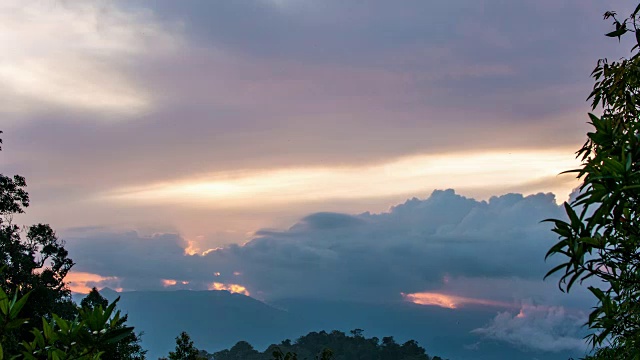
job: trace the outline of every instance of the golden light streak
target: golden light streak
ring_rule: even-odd
[[[454,309],[458,307],[458,301],[457,297],[442,294],[432,293],[419,293],[417,294],[402,294],[405,299],[416,304],[423,305],[432,305],[447,308]]]
[[[224,290],[228,291],[232,293],[237,293],[242,294],[246,296],[250,296],[250,294],[248,290],[243,286],[238,284],[226,284],[218,282],[214,282],[209,286],[208,290]]]
[[[180,180],[131,188],[126,188],[104,195],[101,199],[141,203],[171,203],[210,207],[242,207],[269,204],[289,204],[293,202],[316,201],[331,199],[355,199],[420,193],[432,189],[453,188],[458,190],[492,188],[499,187],[513,189],[520,187],[532,191],[552,191],[561,196],[567,196],[577,183],[564,181],[551,185],[547,183],[539,189],[530,189],[530,184],[550,179],[553,183],[558,173],[576,167],[578,163],[569,149],[510,151],[501,152],[467,153],[411,156],[376,165],[352,167],[334,167],[286,168],[269,170],[215,173],[206,177]]]
[[[420,305],[433,306],[437,306],[451,309],[455,309],[465,305],[478,305],[502,307],[513,307],[513,305],[508,303],[490,300],[486,299],[472,298],[446,294],[431,292],[421,292],[419,293],[406,294],[402,293],[401,294],[405,300]]]
[[[197,244],[200,243],[204,240],[204,236],[200,235],[195,237],[192,239],[186,239],[187,245],[184,250],[185,255],[193,256],[198,255],[204,256],[208,254],[222,249],[221,247],[211,248],[207,249],[203,251],[201,249]]]

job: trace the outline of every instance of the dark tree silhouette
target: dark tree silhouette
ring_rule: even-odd
[[[193,342],[190,337],[186,332],[182,332],[176,339],[176,344],[175,351],[170,352],[168,358],[170,360],[197,360],[202,359],[199,355],[199,350],[195,347]]]
[[[132,332],[117,342],[106,344],[100,348],[104,353],[101,358],[103,360],[144,360],[147,351],[142,349],[140,343],[142,334],[136,334]],[[86,297],[81,300],[81,307],[92,310],[98,307],[105,308],[108,306],[108,300],[100,295],[99,291],[94,287]],[[128,315],[123,315],[118,321],[115,329],[121,329],[126,327],[126,323],[128,319]]]
[[[21,311],[22,316],[31,319],[48,318],[53,312],[64,319],[72,319],[76,314],[76,308],[71,299],[70,291],[63,280],[74,264],[64,247],[64,242],[58,238],[50,226],[43,224],[32,225],[24,230],[13,222],[13,215],[24,213],[24,209],[29,206],[29,196],[26,190],[26,179],[20,175],[8,176],[0,173],[0,270],[0,286],[5,292],[22,296],[30,292],[30,300]],[[31,327],[27,324],[13,331],[4,345],[5,349],[15,350],[18,345],[18,339],[28,338]]]
[[[550,249],[547,256],[560,255],[564,262],[549,271],[548,276],[554,273],[560,273],[559,287],[564,291],[570,291],[572,286],[590,278],[596,281],[589,288],[595,298],[596,304],[586,323],[591,331],[589,339],[596,351],[593,355],[593,359],[640,359],[640,229],[640,100],[640,3],[626,19],[620,18],[612,11],[605,12],[604,18],[613,21],[614,29],[605,36],[619,39],[629,33],[634,33],[635,43],[631,50],[633,56],[610,62],[606,59],[599,60],[592,74],[595,81],[594,87],[589,97],[592,101],[592,110],[603,110],[600,116],[589,114],[592,131],[587,134],[587,140],[577,154],[582,163],[578,169],[572,170],[582,181],[579,195],[571,204],[565,203],[566,219],[548,219],[556,225],[553,230],[559,237],[560,241]]]
[[[287,339],[278,344],[271,345],[262,353],[256,351],[249,344],[244,341],[239,342],[230,349],[217,352],[212,355],[214,360],[292,360],[304,359],[313,360],[441,360],[439,357],[432,358],[425,353],[425,349],[419,346],[416,341],[411,340],[401,345],[396,343],[393,337],[384,337],[381,344],[378,338],[365,338],[363,329],[355,329],[350,332],[351,336],[339,331],[333,331],[329,333],[323,331],[310,333],[297,339],[294,343]]]

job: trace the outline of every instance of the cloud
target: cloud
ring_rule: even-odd
[[[12,0],[0,6],[5,52],[0,62],[0,96],[6,130],[7,152],[17,173],[28,175],[32,194],[42,206],[41,214],[64,227],[91,225],[137,226],[141,223],[190,231],[188,237],[228,230],[216,222],[189,220],[202,215],[174,216],[166,204],[130,211],[111,203],[84,201],[115,190],[147,188],[161,183],[192,182],[213,174],[226,175],[244,171],[256,175],[275,169],[366,169],[404,158],[454,153],[508,152],[520,149],[534,153],[578,147],[583,140],[586,105],[584,100],[592,83],[587,77],[597,57],[626,55],[626,48],[601,36],[610,24],[600,21],[602,11],[621,4],[590,1],[511,3],[488,1],[434,2],[410,1],[402,7],[381,0],[364,5],[351,1],[267,1],[217,2],[159,1],[155,2],[57,1],[25,5]],[[555,178],[532,178],[526,188],[500,184],[515,192],[556,191]],[[460,173],[448,185],[471,197],[504,192],[482,181],[483,191],[468,192],[459,185],[469,177]],[[348,212],[373,199],[368,192]],[[301,214],[298,209],[287,214],[290,218]],[[252,222],[239,232],[254,230]],[[64,217],[57,214],[60,207],[67,209]],[[273,216],[260,224],[276,222]],[[528,14],[525,19],[512,14]]]
[[[200,249],[201,256],[184,253],[189,243],[178,235],[160,234],[145,236],[132,232],[121,234],[101,233],[67,237],[71,255],[82,260],[77,266],[78,271],[117,277],[125,289],[162,288],[164,279],[172,279],[177,282],[188,281],[191,288],[207,288],[214,282],[244,286],[254,296],[269,299],[288,297],[335,298],[375,301],[401,301],[401,293],[442,292],[467,298],[478,298],[493,302],[512,302],[522,298],[538,297],[542,300],[555,300],[549,295],[558,292],[552,279],[545,283],[540,280],[553,263],[544,263],[544,254],[554,240],[548,224],[539,222],[545,218],[563,216],[552,194],[526,195],[510,194],[479,202],[448,191],[435,191],[428,199],[420,200],[415,198],[393,207],[387,212],[376,214],[365,213],[357,215],[333,213],[316,213],[305,217],[286,230],[260,230],[254,239],[242,245],[233,244],[210,250]]]
[[[471,304],[478,305],[502,307],[510,307],[511,304],[483,299],[471,298],[467,298],[459,296],[428,292],[419,292],[421,293],[407,294],[402,294],[405,300],[412,302],[419,305],[436,306],[453,309],[458,308],[462,306]]]
[[[581,330],[587,318],[584,313],[573,314],[562,307],[551,307],[539,305],[524,305],[517,314],[509,312],[501,312],[486,326],[472,331],[487,338],[504,341],[516,346],[529,349],[556,352],[568,350],[578,350],[585,353],[588,347]]]
[[[578,163],[569,149],[559,151],[524,151],[480,153],[476,154],[461,153],[405,157],[391,162],[357,167],[287,168],[262,171],[245,171],[214,173],[199,179],[178,180],[140,187],[119,189],[99,197],[97,201],[112,201],[129,203],[168,204],[213,208],[247,207],[300,202],[316,202],[328,199],[351,199],[384,197],[417,192],[427,187],[436,188],[446,186],[476,190],[491,186],[500,187],[528,186],[532,181],[555,179],[563,169],[576,167]],[[564,189],[559,189],[566,197],[577,182],[566,184]],[[366,183],[361,182],[363,178],[368,179]]]
[[[156,234],[149,236],[140,236],[135,232],[130,232],[115,234],[100,232],[93,233],[89,236],[78,238],[71,237],[67,241],[68,246],[77,263],[73,270],[83,273],[100,274],[113,274],[101,277],[108,278],[114,278],[118,280],[118,286],[127,289],[147,289],[162,288],[165,279],[176,279],[176,274],[172,269],[180,268],[183,276],[177,277],[178,281],[187,280],[191,265],[184,259],[184,251],[188,244],[181,237],[171,234]]]
[[[95,274],[83,272],[71,271],[65,278],[65,282],[73,292],[86,294],[90,292],[93,287],[101,288],[106,287],[110,287],[114,289],[119,288],[118,283],[118,279],[115,277],[103,277]]]
[[[4,1],[0,7],[0,32],[4,40],[0,49],[5,55],[0,60],[0,82],[2,90],[2,107],[4,122],[8,119],[27,119],[31,116],[56,109],[93,112],[92,118],[106,117],[113,121],[149,110],[152,105],[152,95],[132,79],[127,72],[127,63],[147,53],[161,53],[174,47],[174,38],[159,25],[148,11],[126,11],[105,1],[61,2],[37,2],[28,4],[18,1]]]

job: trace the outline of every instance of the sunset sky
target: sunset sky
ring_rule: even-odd
[[[603,37],[611,24],[601,21],[604,10],[630,13],[632,4],[623,1],[579,0],[498,1],[484,0],[439,1],[263,0],[231,1],[34,1],[3,0],[0,4],[0,125],[3,131],[2,173],[26,176],[32,204],[20,221],[50,223],[66,241],[76,265],[71,284],[80,292],[94,285],[126,290],[175,288],[226,289],[266,299],[300,294],[355,299],[408,300],[452,308],[482,304],[513,312],[513,322],[531,312],[552,322],[589,303],[585,294],[562,298],[552,281],[540,281],[550,264],[541,259],[554,238],[540,219],[562,215],[558,207],[579,183],[570,175],[557,174],[578,165],[573,154],[585,139],[591,71],[599,57],[625,57],[630,46]]]

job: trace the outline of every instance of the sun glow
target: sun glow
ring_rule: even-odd
[[[119,279],[116,277],[106,277],[91,273],[83,272],[69,272],[65,278],[65,282],[72,292],[84,294],[88,294],[94,286],[100,288],[100,283],[106,281],[113,282]]]
[[[420,155],[401,158],[386,163],[355,167],[326,167],[294,168],[216,173],[203,177],[122,189],[105,195],[107,199],[119,201],[131,201],[149,203],[177,203],[209,207],[243,207],[261,204],[286,204],[303,201],[318,201],[330,199],[353,199],[390,196],[421,192],[434,188],[477,189],[510,189],[522,192],[553,192],[561,196],[567,196],[576,185],[573,178],[558,177],[557,173],[577,166],[573,152],[566,149],[551,150],[448,154],[436,155]]]
[[[401,293],[404,299],[415,304],[429,306],[436,306],[445,308],[454,309],[467,305],[478,305],[502,307],[513,307],[513,304],[485,299],[471,298],[439,293],[427,292],[417,293],[407,294]]]
[[[244,286],[236,284],[226,284],[218,282],[215,282],[211,283],[208,289],[211,290],[225,290],[234,293],[242,294],[246,296],[250,296],[249,292]]]

